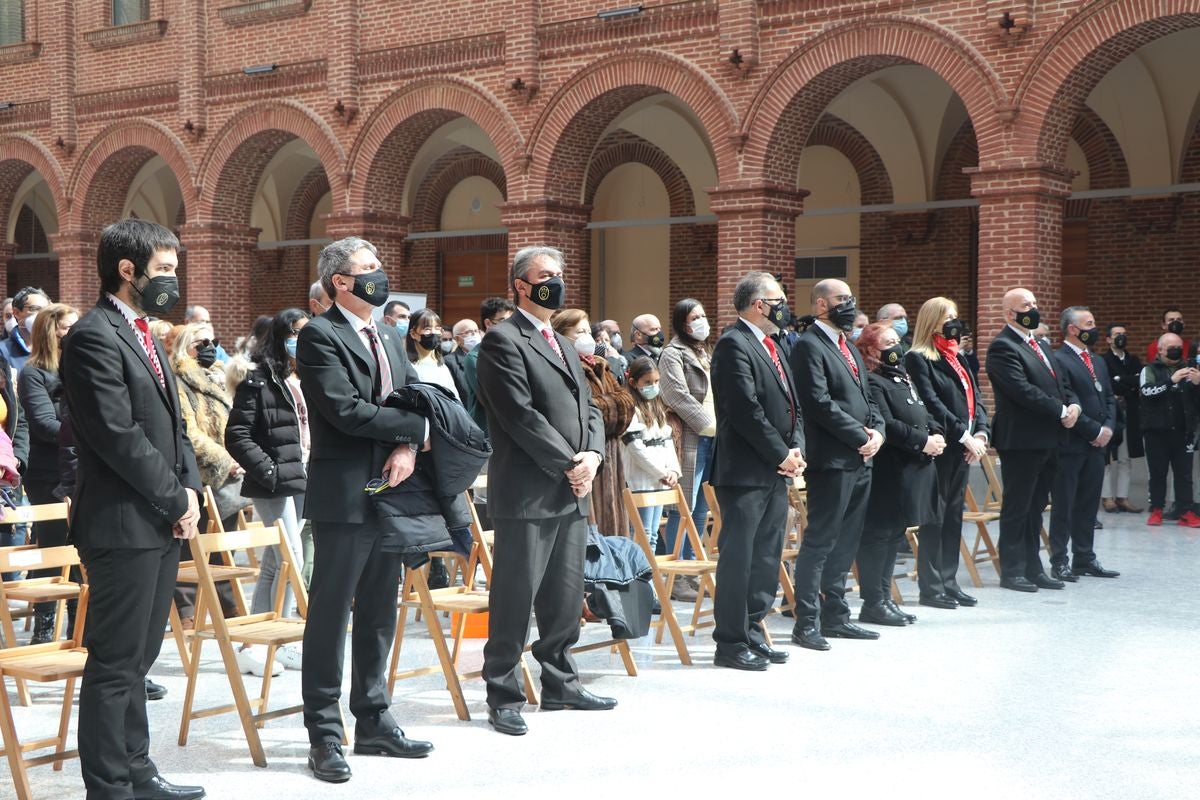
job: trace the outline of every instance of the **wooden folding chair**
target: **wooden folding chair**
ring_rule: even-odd
[[[302,705],[267,711],[272,677],[270,669],[265,670],[259,695],[253,699],[248,696],[236,656],[236,644],[266,646],[265,663],[271,664],[279,647],[302,641],[304,633],[305,620],[285,617],[283,607],[286,587],[289,583],[302,608],[307,609],[307,593],[281,523],[253,530],[201,534],[192,540],[198,584],[195,621],[196,625],[186,669],[188,679],[179,734],[179,745],[186,745],[191,720],[237,711],[255,766],[266,767],[266,758],[258,731],[265,721],[302,712]],[[228,619],[223,615],[217,590],[216,572],[223,567],[209,564],[209,556],[216,553],[231,557],[234,552],[278,544],[281,555],[279,569],[284,579],[277,584],[272,611],[256,614],[245,613]],[[217,643],[235,703],[204,709],[193,710],[198,680],[202,646],[207,639]]]
[[[980,461],[981,466],[987,480],[987,497],[982,510],[1000,512],[1003,498],[1003,485],[997,465],[998,455],[994,449],[989,449]],[[1052,504],[1048,503],[1043,510],[1043,523],[1040,529],[1041,550],[1049,551],[1050,547],[1049,537],[1044,522],[1044,514],[1052,512]]]
[[[919,526],[912,526],[905,529],[905,536],[912,552],[914,563],[912,570],[899,573],[900,577],[906,577],[911,580],[917,580],[917,565],[919,557]],[[894,601],[898,604],[904,604],[904,598],[897,581],[897,574],[893,569],[891,588],[891,594]]]
[[[999,559],[998,552],[987,527],[988,523],[998,521],[1000,512],[993,510],[981,510],[972,490],[968,485],[965,492],[965,510],[963,516],[964,522],[973,522],[976,526],[976,535],[969,551],[964,540],[961,544],[960,552],[976,587],[983,586],[976,565],[990,562],[999,575]]]
[[[0,730],[3,746],[0,754],[7,756],[17,800],[29,800],[32,796],[27,771],[29,767],[52,763],[55,771],[61,770],[63,760],[78,757],[78,750],[67,750],[68,729],[76,682],[82,677],[87,654],[81,643],[85,622],[89,589],[84,585],[79,588],[75,626],[71,639],[35,645],[18,646],[12,641],[7,649],[0,650]],[[4,679],[10,677],[19,682],[31,681],[42,683],[65,681],[57,733],[55,737],[21,743],[17,733]],[[73,546],[48,548],[22,547],[0,549],[0,572],[12,572],[28,569],[62,569],[64,575],[80,563],[78,554]],[[24,753],[54,747],[53,752],[27,758]],[[14,589],[20,589],[24,581],[13,581]],[[34,582],[33,587],[45,586]]]
[[[669,629],[681,663],[690,666],[692,661],[683,633],[694,635],[699,629],[713,625],[712,621],[702,622],[701,617],[706,613],[711,614],[711,609],[701,608],[705,596],[715,597],[715,581],[716,561],[709,558],[691,516],[682,488],[677,485],[672,489],[653,492],[633,492],[626,487],[623,495],[636,540],[651,564],[653,584],[662,609],[658,621],[654,624],[657,644],[662,642],[664,628]],[[673,553],[661,556],[655,555],[638,512],[640,508],[677,505],[681,526],[696,555],[696,560],[684,560],[680,557],[685,536],[677,536]],[[700,588],[690,624],[681,627],[672,605],[671,594],[675,579],[680,576],[694,576],[699,578]]]
[[[0,524],[35,524],[41,522],[68,521],[69,513],[69,501],[39,504],[10,508],[0,506]],[[11,619],[24,619],[25,629],[29,631],[33,617],[33,606],[32,601],[24,610],[9,614]],[[56,636],[60,638],[63,632],[60,626],[56,626]],[[10,638],[8,630],[4,629],[3,633],[6,639]],[[20,598],[9,598],[15,601]],[[36,537],[36,528],[33,533]]]

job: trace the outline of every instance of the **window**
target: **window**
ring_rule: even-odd
[[[22,43],[25,39],[24,24],[24,0],[0,0],[0,46]]]
[[[112,25],[118,26],[147,21],[150,17],[150,0],[112,0]]]
[[[830,278],[845,278],[847,274],[847,256],[820,256],[818,257],[795,257],[795,278],[799,280],[820,280]]]

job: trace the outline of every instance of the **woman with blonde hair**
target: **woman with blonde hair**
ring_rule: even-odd
[[[58,503],[53,491],[59,480],[58,448],[63,406],[63,390],[59,375],[60,344],[62,340],[79,317],[77,310],[65,304],[52,304],[37,313],[32,329],[30,358],[20,372],[18,399],[29,429],[29,459],[23,478],[23,485],[31,504]],[[35,628],[31,643],[44,643],[52,640],[55,623],[55,602],[35,605]],[[68,529],[65,521],[37,522],[34,531],[39,548],[66,545]],[[48,574],[57,574],[58,570],[50,570]]]
[[[905,357],[905,364],[918,395],[927,408],[930,417],[944,432],[947,447],[935,460],[939,495],[945,513],[939,522],[922,526],[919,532],[918,577],[921,604],[944,609],[976,605],[976,599],[962,591],[957,580],[959,561],[963,506],[970,464],[978,462],[986,452],[989,435],[988,417],[978,385],[967,360],[958,348],[965,328],[954,302],[944,297],[934,297],[924,303],[917,316],[912,347]]]

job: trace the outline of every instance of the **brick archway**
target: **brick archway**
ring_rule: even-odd
[[[658,51],[648,50],[626,52],[600,59],[574,75],[553,96],[535,124],[528,152],[530,163],[527,189],[531,198],[543,197],[569,203],[578,203],[584,192],[587,165],[601,136],[618,114],[635,102],[656,94],[667,93],[681,100],[699,118],[711,149],[719,181],[731,176],[737,171],[734,138],[738,128],[737,114],[727,96],[708,75],[679,57]]]
[[[237,225],[248,225],[254,195],[263,169],[281,146],[296,138],[302,139],[316,154],[325,172],[335,199],[335,206],[345,195],[346,155],[335,134],[328,124],[308,108],[294,101],[284,100],[265,103],[244,110],[233,116],[216,135],[200,166],[198,183],[200,187],[197,220]]]
[[[752,102],[741,129],[745,144],[742,171],[743,180],[765,180],[778,186],[795,187],[800,154],[810,133],[832,100],[853,82],[883,68],[901,64],[924,65],[944,79],[962,100],[979,136],[980,147],[1002,153],[1003,124],[1000,117],[1007,108],[1006,94],[997,73],[975,48],[947,29],[907,17],[885,16],[836,24],[797,50],[766,79]]]
[[[197,203],[195,163],[180,140],[162,124],[151,120],[130,120],[113,125],[100,133],[82,154],[70,182],[69,195],[78,200],[72,207],[70,227],[87,230],[96,229],[117,220],[121,212],[132,181],[140,169],[154,156],[161,156],[171,170],[180,188],[185,216],[196,212]]]
[[[1063,164],[1077,113],[1090,92],[1112,68],[1142,46],[1172,33],[1200,26],[1200,12],[1189,0],[1167,0],[1157,3],[1132,3],[1108,0],[1108,2],[1084,4],[1066,25],[1049,38],[1035,57],[1014,95],[1014,105],[1020,109],[1021,124],[1019,129],[1027,147],[1039,162]]]
[[[468,79],[444,78],[419,82],[396,93],[382,103],[369,118],[350,152],[351,177],[347,207],[353,210],[400,214],[404,211],[402,193],[395,190],[406,182],[413,157],[433,132],[443,125],[459,117],[466,117],[479,126],[496,148],[506,173],[510,173],[524,148],[524,141],[508,110],[490,92]]]
[[[1122,188],[1129,186],[1130,180],[1127,163],[1119,141],[1104,121],[1094,110],[1085,106],[1077,114],[1069,136],[1081,147],[1087,162],[1089,173],[1089,188],[1094,190]]]
[[[66,176],[58,162],[50,151],[34,139],[24,134],[0,136],[0,209],[4,215],[5,231],[17,190],[31,172],[37,171],[48,184],[60,225],[68,218],[70,206],[65,188],[67,183]]]
[[[431,165],[415,195],[413,205],[412,230],[419,232],[434,231],[440,228],[441,214],[447,195],[462,181],[471,177],[483,177],[497,187],[503,197],[507,197],[507,180],[502,166],[490,157],[466,146],[460,146],[444,154]]]
[[[892,203],[893,199],[893,190],[889,174],[882,159],[873,145],[854,127],[835,115],[826,112],[814,128],[805,146],[825,146],[837,150],[850,161],[857,174],[860,187],[860,204],[865,205]]]

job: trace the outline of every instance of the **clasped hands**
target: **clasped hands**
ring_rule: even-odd
[[[1064,428],[1070,429],[1075,426],[1081,413],[1081,405],[1073,403],[1068,406],[1066,415],[1062,417],[1060,421]]]
[[[592,450],[576,453],[573,457],[573,467],[564,471],[568,479],[573,493],[576,497],[585,497],[591,490],[592,484],[601,461],[600,456]]]
[[[974,464],[980,462],[986,454],[987,450],[986,437],[982,434],[975,434],[964,441],[964,459],[967,464]]]
[[[198,524],[200,516],[198,498],[194,489],[185,488],[187,499],[187,511],[173,524],[173,534],[176,539],[187,540],[194,539],[198,532]]]
[[[806,462],[803,457],[802,451],[798,448],[794,448],[789,451],[788,455],[778,467],[778,474],[786,477],[793,478],[800,475],[803,470],[806,466]]]
[[[863,456],[865,460],[869,460],[877,453],[884,443],[884,436],[875,429],[863,427],[863,431],[867,434],[868,438],[867,442],[858,449],[859,454]]]

